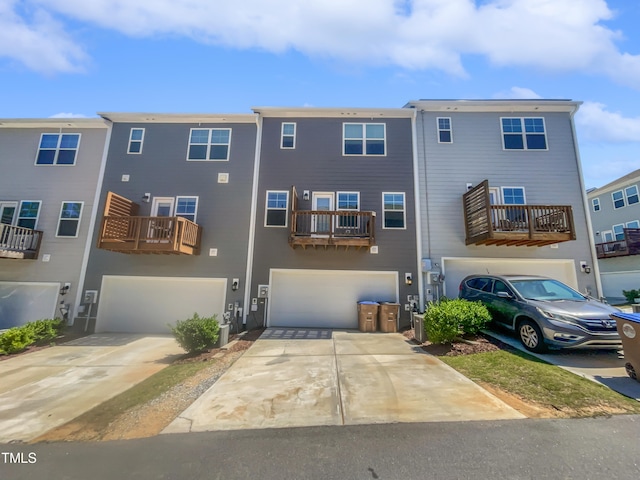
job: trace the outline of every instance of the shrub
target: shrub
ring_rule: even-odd
[[[443,299],[438,303],[431,303],[425,314],[424,328],[429,341],[433,343],[450,343],[458,336],[465,333],[471,334],[475,334],[491,321],[491,317],[486,307],[479,302],[472,302],[462,299]]]
[[[640,297],[640,290],[633,289],[628,291],[624,290],[622,292],[628,302],[628,303],[632,304],[635,303],[635,298],[636,298]]]
[[[33,332],[30,328],[25,328],[25,326],[11,328],[0,335],[0,350],[7,354],[13,354],[22,351],[35,342],[35,338]]]
[[[196,312],[191,318],[184,320],[178,320],[175,326],[169,325],[178,344],[189,353],[199,352],[204,351],[214,346],[218,340],[219,326],[216,315],[206,318],[201,318]]]
[[[62,320],[58,319],[44,319],[30,322],[23,326],[23,328],[29,328],[33,333],[34,338],[36,342],[47,342],[54,339],[58,336],[64,325]]]

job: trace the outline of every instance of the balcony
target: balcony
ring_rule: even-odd
[[[180,217],[166,217],[136,216],[139,205],[110,191],[108,195],[98,241],[98,248],[111,251],[129,254],[172,254],[199,255],[202,228],[190,220]]]
[[[490,203],[489,187],[487,179],[469,191],[463,196],[466,245],[542,246],[574,240],[576,237],[571,206],[537,205],[494,205]]]
[[[0,258],[19,259],[36,259],[38,258],[43,232],[38,230],[34,230],[27,228],[8,225],[4,224],[0,224]]]
[[[297,193],[293,186],[291,197],[291,226],[289,238],[289,244],[295,249],[298,245],[305,249],[308,245],[314,248],[321,247],[325,248],[332,246],[336,248],[343,247],[347,250],[351,247],[358,249],[367,248],[375,244],[375,225],[376,213],[369,211],[329,211],[325,210],[313,211],[297,210]]]
[[[636,255],[640,254],[640,229],[624,229],[624,238],[621,240],[600,243],[595,245],[598,259],[625,256]]]

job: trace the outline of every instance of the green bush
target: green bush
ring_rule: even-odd
[[[206,318],[202,318],[195,312],[192,318],[184,320],[178,320],[175,326],[169,325],[178,344],[185,350],[190,353],[199,352],[204,351],[214,346],[218,340],[219,326],[216,315]]]
[[[63,321],[59,319],[44,319],[28,323],[22,327],[27,328],[32,331],[36,342],[47,342],[56,338],[61,331],[64,325]]]
[[[33,332],[30,328],[25,328],[25,326],[11,328],[0,335],[0,350],[6,354],[13,354],[22,351],[35,342],[35,338]]]
[[[443,299],[438,303],[431,303],[425,313],[424,327],[428,340],[433,343],[450,343],[457,337],[462,334],[475,334],[485,326],[491,319],[490,314],[484,305],[479,302],[472,302],[462,299]]]
[[[640,296],[640,290],[634,289],[628,291],[624,290],[622,292],[627,301],[631,304],[635,303],[635,298],[639,298]]]

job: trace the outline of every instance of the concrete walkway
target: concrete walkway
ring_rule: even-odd
[[[15,441],[29,441],[46,432],[69,421],[110,398],[126,390],[170,364],[176,356],[184,353],[173,337],[120,334],[96,334],[61,345],[0,361],[0,443]]]
[[[165,429],[162,433],[200,432],[204,431],[382,423],[510,419],[525,418],[521,414],[434,357],[427,354],[399,334],[362,333],[354,331],[283,329],[267,329],[253,346],[204,394]]]

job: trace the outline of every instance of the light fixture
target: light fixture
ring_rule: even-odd
[[[305,190],[303,193],[303,200],[308,201],[310,198],[310,194],[309,190]]]
[[[146,203],[149,203],[151,194],[149,193],[144,193],[144,195],[142,197],[142,201]]]

